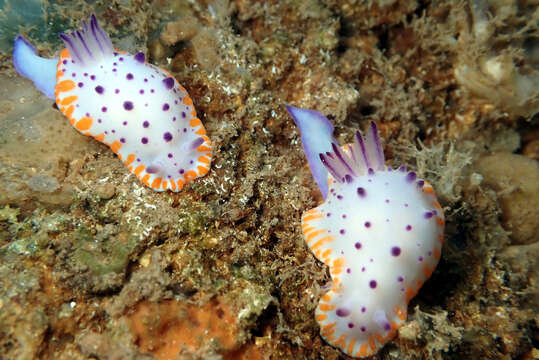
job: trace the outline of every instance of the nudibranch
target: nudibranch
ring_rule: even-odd
[[[376,125],[372,121],[365,137],[357,130],[353,143],[340,148],[332,136],[332,127],[327,118],[317,112],[286,106],[300,130],[304,149],[313,174],[321,174],[317,180],[319,184],[329,182],[329,189],[322,204],[302,214],[302,230],[307,244],[316,257],[329,267],[332,280],[329,291],[322,296],[315,312],[316,319],[320,325],[322,337],[329,343],[351,356],[360,358],[372,355],[397,334],[397,329],[405,322],[408,303],[433,272],[441,256],[444,226],[444,214],[431,185],[417,177],[415,172],[407,171],[404,165],[395,170],[385,165],[384,155]],[[328,172],[319,171],[322,166]]]
[[[166,71],[147,62],[143,51],[132,55],[115,49],[108,35],[98,24],[96,17],[92,15],[88,22],[82,21],[82,29],[66,34],[59,34],[66,47],[61,53],[58,59],[45,59],[38,56],[35,48],[20,35],[14,40],[13,63],[19,74],[33,81],[36,87],[48,97],[55,100],[58,107],[80,133],[94,138],[110,147],[133,173],[147,186],[157,191],[171,190],[178,193],[186,183],[209,172],[212,155],[210,140],[201,121],[197,116],[192,100],[185,89]]]

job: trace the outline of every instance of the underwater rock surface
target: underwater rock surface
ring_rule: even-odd
[[[313,314],[330,278],[327,267],[316,260],[302,239],[300,215],[323,200],[308,170],[297,130],[283,104],[315,109],[331,119],[339,143],[349,143],[357,129],[365,130],[370,120],[378,124],[388,165],[406,164],[434,186],[446,215],[446,237],[439,266],[408,307],[408,318],[396,337],[373,357],[377,359],[536,359],[538,330],[537,248],[537,144],[539,140],[537,82],[537,13],[534,1],[471,1],[453,2],[317,0],[299,1],[204,0],[122,1],[25,2],[24,12],[17,1],[1,1],[0,34],[11,37],[20,32],[35,44],[41,56],[51,56],[63,47],[55,32],[76,28],[94,12],[116,46],[131,52],[143,49],[148,59],[169,71],[189,91],[214,147],[214,160],[207,176],[185,187],[180,194],[156,193],[143,187],[107,147],[76,132],[48,99],[33,88],[31,82],[17,76],[11,64],[11,40],[0,47],[0,356],[6,359],[340,359],[344,355],[322,340]]]

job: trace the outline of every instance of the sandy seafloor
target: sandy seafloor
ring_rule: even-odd
[[[316,259],[301,237],[300,215],[322,201],[301,149],[299,134],[283,104],[319,110],[335,124],[335,137],[343,144],[372,120],[377,121],[389,165],[405,164],[432,183],[446,214],[446,233],[441,262],[409,306],[407,322],[374,359],[538,359],[539,166],[538,90],[539,78],[538,2],[534,0],[450,1],[349,0],[263,1],[238,0],[70,1],[0,1],[0,359],[337,359],[346,357],[321,339],[313,312],[330,278],[327,267]],[[143,186],[105,145],[78,133],[44,95],[15,73],[10,60],[11,40],[17,32],[25,34],[43,56],[55,57],[63,46],[56,33],[76,27],[94,12],[117,48],[132,52],[143,50],[151,62],[170,71],[190,93],[215,149],[210,174],[186,186],[181,193],[156,193]]]

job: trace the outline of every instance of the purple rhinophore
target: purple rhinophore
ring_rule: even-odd
[[[423,180],[419,180],[418,182],[417,180],[417,185],[418,187],[422,187],[424,186],[424,182]]]
[[[405,165],[401,165],[398,169],[400,172],[404,172],[406,171],[406,167]]]

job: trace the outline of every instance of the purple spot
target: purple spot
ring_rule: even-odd
[[[368,169],[368,174],[370,175],[374,175],[374,170],[371,168]]]
[[[86,113],[85,116],[88,117],[91,115],[88,113]]]
[[[326,215],[328,217],[332,216],[330,215],[332,214],[328,212]]]
[[[403,282],[403,280],[404,280],[402,276],[399,276],[397,279],[398,282]]]
[[[362,307],[361,310],[362,313],[365,313],[366,311],[366,307]]]
[[[72,73],[72,77],[76,77],[76,73]]]
[[[172,139],[173,138],[171,133],[169,132],[165,132],[167,133],[164,133],[163,137],[166,142],[170,142]]]
[[[369,283],[370,288],[375,289],[377,286],[377,282],[375,280],[371,280]]]
[[[170,152],[168,155],[168,158],[172,158],[173,156],[172,152],[171,154]]]
[[[385,323],[384,326],[384,330],[389,331],[391,329],[391,325],[389,323]]]
[[[63,60],[63,62],[62,62],[64,65],[67,64],[67,60]]]
[[[406,170],[406,166],[405,165],[401,165],[398,170],[402,172],[405,172]]]
[[[418,261],[421,262],[424,260],[423,256],[419,256]]]
[[[406,231],[411,231],[412,227],[411,225],[407,225],[406,227]]]
[[[149,123],[148,121],[144,121],[143,124],[143,126],[144,128],[148,128],[150,124]]]
[[[115,89],[115,94],[117,94],[121,91],[119,89]]]
[[[367,223],[366,221],[364,225],[366,228],[370,228],[371,224],[368,220]]]
[[[172,117],[174,118],[171,120],[176,121],[176,117]]]
[[[113,62],[113,66],[117,66],[118,65],[117,62]]]
[[[78,85],[79,88],[83,87],[83,83],[81,82],[79,82]]]
[[[428,256],[432,256],[432,251],[428,251],[427,254]]]
[[[144,78],[144,82],[148,82],[148,79],[146,78]]]
[[[347,268],[346,271],[349,275],[351,273],[351,269],[349,268]]]
[[[184,119],[186,117],[186,113],[184,112],[181,113],[181,114]]]
[[[341,233],[339,234],[345,234],[345,229],[341,229],[339,232]]]
[[[125,143],[125,138],[120,138],[120,142]]]
[[[366,332],[366,328],[367,327],[363,326],[360,328],[362,332]]]
[[[125,59],[123,57],[119,57],[119,60],[122,61]]]
[[[388,203],[391,201],[388,199],[386,199],[385,202]]]
[[[423,187],[424,185],[424,181],[423,180],[419,180],[417,183],[418,188],[419,187]]]
[[[90,78],[91,80],[95,80],[96,78],[96,76],[95,75],[91,75]]]
[[[124,109],[129,111],[133,109],[133,107],[134,107],[132,102],[130,101],[125,101],[123,104]]]
[[[168,111],[170,107],[168,103],[164,103],[166,104],[163,104],[162,109],[164,111]]]
[[[340,200],[343,198],[342,195],[337,195],[337,198]]]
[[[362,267],[361,270],[361,272],[365,272],[366,268],[364,267]]]
[[[427,212],[424,214],[424,218],[427,219],[428,219],[432,218],[433,214],[432,212]]]
[[[142,63],[144,63],[145,59],[145,56],[143,52],[137,52],[134,56],[134,58],[137,62]]]
[[[106,108],[105,106],[101,108],[102,113],[103,112],[106,112],[107,110],[107,106]]]
[[[405,202],[404,207],[408,207],[408,203],[406,203]]]
[[[168,77],[163,80],[162,81],[167,89],[172,89],[174,85],[174,79],[172,77]]]
[[[144,137],[141,139],[142,144],[147,144],[148,142],[148,138]]]
[[[144,90],[142,89],[140,90],[139,91],[140,94],[144,94]]]
[[[352,323],[348,323],[348,327],[350,328],[354,328],[354,324]]]
[[[156,91],[153,89],[151,89],[150,92],[153,93]]]
[[[362,245],[360,242],[356,242],[354,245],[356,249],[359,249],[357,250],[361,249]]]
[[[180,169],[179,172],[179,174],[183,174],[184,173],[184,169]]]
[[[415,181],[416,177],[416,173],[414,172],[409,172],[406,177],[406,181],[408,182],[412,182]]]
[[[340,317],[345,317],[349,315],[350,313],[350,311],[348,309],[340,308],[336,310],[336,315]]]
[[[125,122],[121,123],[125,126],[127,125],[127,121],[123,121]]]
[[[86,73],[82,74],[86,77],[88,76],[88,73]]]
[[[401,253],[401,248],[399,247],[392,247],[391,252],[392,255],[395,256],[395,257],[400,255]]]
[[[347,217],[346,213],[345,215],[344,213],[342,216],[343,219],[346,219]]]
[[[103,94],[104,92],[104,88],[102,86],[98,85],[99,86],[95,87],[95,91],[99,94]]]
[[[132,80],[134,77],[132,73],[128,73],[126,76],[127,80]]]
[[[184,128],[183,131],[184,133],[187,132],[187,128]]]
[[[112,71],[115,72],[118,70],[115,68],[113,68]]]
[[[366,195],[366,190],[362,187],[358,187],[357,190],[358,195],[361,197],[365,197]]]
[[[344,178],[344,179],[347,183],[351,183],[353,180],[352,176],[351,176],[348,174],[346,174]]]
[[[114,129],[110,132],[115,133],[116,131]]]
[[[98,121],[98,123],[102,123],[102,119],[99,118]]]

